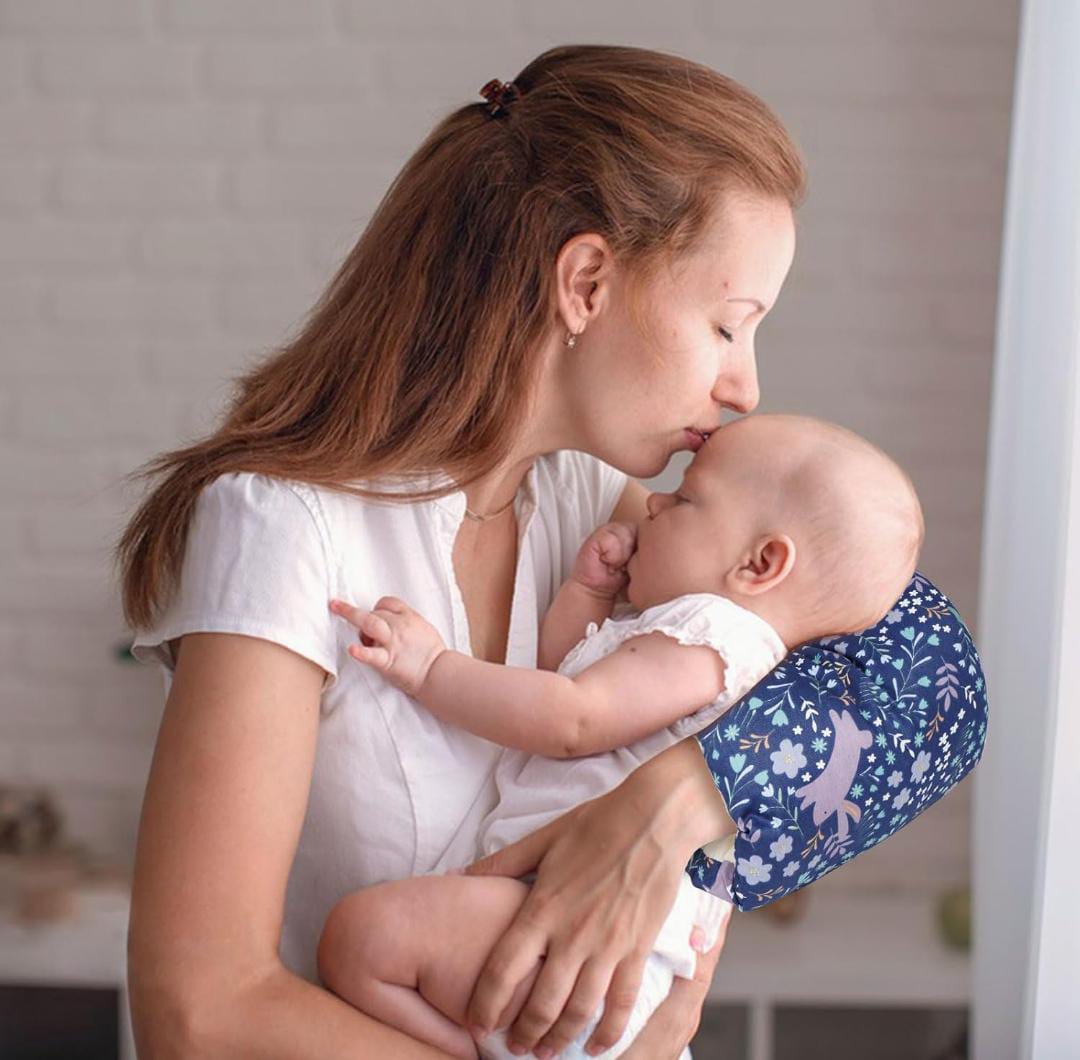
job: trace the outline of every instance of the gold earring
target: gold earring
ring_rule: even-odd
[[[564,340],[564,344],[569,347],[573,348],[576,344],[578,336],[581,333],[568,332],[567,336]]]

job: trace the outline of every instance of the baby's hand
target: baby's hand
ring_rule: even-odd
[[[410,696],[416,697],[438,655],[447,649],[437,630],[418,613],[398,598],[386,596],[377,601],[374,609],[368,612],[336,599],[330,601],[331,610],[343,617],[360,632],[360,644],[351,644],[348,649],[353,657],[376,668],[393,684]]]
[[[625,567],[636,547],[637,535],[637,526],[618,522],[609,522],[596,529],[581,546],[571,577],[593,591],[614,597],[623,587],[627,580]]]

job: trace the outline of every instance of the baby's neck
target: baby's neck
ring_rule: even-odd
[[[786,602],[777,598],[779,594],[774,592],[755,596],[745,595],[728,596],[733,602],[753,613],[770,625],[783,642],[787,652],[807,638],[801,637]]]

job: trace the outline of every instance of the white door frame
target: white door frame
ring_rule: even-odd
[[[972,1056],[984,1060],[1080,1058],[1080,1000],[1076,954],[1080,946],[1080,909],[1075,891],[1080,869],[1080,555],[1080,162],[1080,5],[1074,0],[1025,0],[1021,16],[994,371],[978,631],[989,705],[989,727],[983,760],[976,770],[973,849],[974,936]]]

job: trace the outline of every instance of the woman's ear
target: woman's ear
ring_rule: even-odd
[[[782,583],[794,568],[796,556],[796,548],[792,539],[786,534],[768,534],[760,537],[743,559],[735,574],[739,590],[746,594],[755,595],[769,591]]]
[[[613,258],[607,241],[600,235],[593,233],[582,233],[569,239],[561,249],[556,259],[556,295],[558,314],[571,332],[580,333],[597,313],[608,296],[608,282],[613,264]]]

